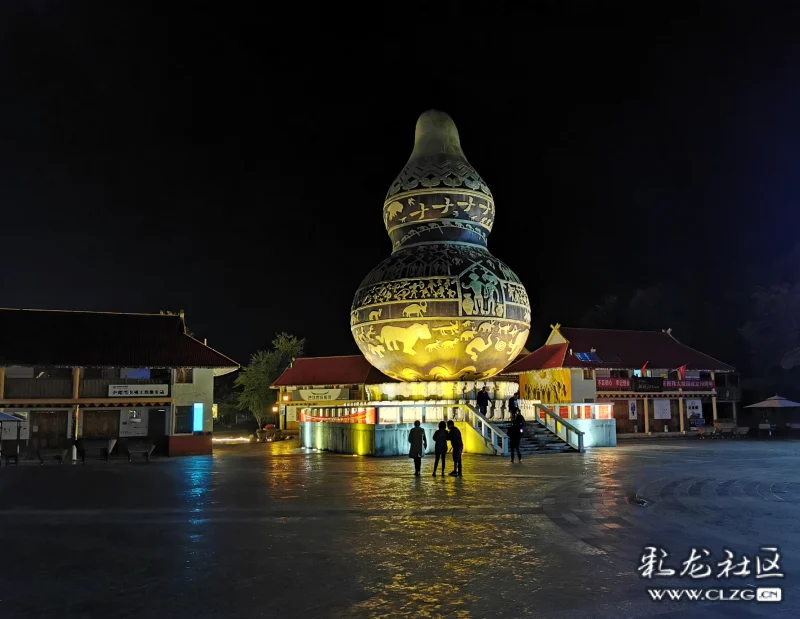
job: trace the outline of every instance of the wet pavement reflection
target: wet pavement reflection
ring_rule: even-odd
[[[464,478],[431,477],[432,458],[423,460],[423,476],[416,478],[408,458],[376,459],[304,451],[291,441],[271,444],[242,444],[218,447],[213,456],[156,460],[152,464],[115,462],[70,466],[20,466],[0,469],[0,534],[3,562],[2,619],[45,615],[194,618],[224,617],[636,617],[761,616],[764,605],[714,606],[651,602],[636,571],[644,545],[660,544],[682,556],[695,544],[720,552],[724,545],[752,554],[760,543],[780,544],[787,574],[800,574],[800,445],[792,442],[671,442],[622,445],[616,449],[532,457],[514,466],[504,459],[465,455]],[[785,581],[784,603],[769,613],[797,613],[798,592],[793,577]]]

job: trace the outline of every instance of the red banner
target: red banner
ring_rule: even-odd
[[[714,390],[716,384],[711,380],[664,380],[664,389],[675,389],[704,390]]]
[[[630,389],[630,378],[598,378],[596,380],[596,387],[598,390],[611,389]]]
[[[359,409],[355,412],[347,415],[335,417],[318,416],[310,415],[302,411],[300,413],[300,421],[305,422],[349,423],[376,424],[376,408],[366,408],[364,409]]]
[[[666,380],[662,381],[664,390],[676,390],[680,389],[697,391],[702,390],[714,391],[715,387],[715,383],[711,380]],[[596,380],[596,387],[598,391],[611,390],[627,390],[631,388],[631,382],[629,378],[604,378],[598,377]]]

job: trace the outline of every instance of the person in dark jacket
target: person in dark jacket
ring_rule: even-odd
[[[414,459],[415,472],[415,476],[420,476],[421,460],[427,447],[427,440],[425,432],[420,426],[420,420],[415,420],[413,428],[409,431],[408,441],[410,444],[409,457]]]
[[[485,384],[478,393],[476,397],[479,411],[485,418],[487,416],[487,412],[490,399]]]
[[[451,442],[454,470],[448,475],[453,476],[462,476],[462,463],[461,458],[463,450],[463,443],[460,431],[452,420],[447,421],[448,433],[448,440]]]
[[[508,406],[511,420],[513,421],[517,413],[520,411],[518,399],[519,399],[519,392],[516,392],[510,399],[509,397]]]
[[[435,462],[433,472],[433,476],[436,476],[440,458],[441,460],[442,477],[445,475],[445,464],[446,454],[448,450],[448,436],[446,423],[442,420],[438,425],[438,430],[433,435],[433,440],[435,444]]]
[[[519,447],[522,436],[525,430],[526,424],[525,419],[517,408],[517,411],[512,420],[509,430],[509,446],[511,453],[511,462],[514,463],[514,455],[515,449],[521,464],[521,455]]]

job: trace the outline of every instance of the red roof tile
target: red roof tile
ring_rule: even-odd
[[[273,383],[272,387],[295,386],[339,385],[377,384],[397,381],[384,375],[370,364],[362,355],[299,358]]]
[[[0,308],[0,365],[158,368],[167,367],[187,367],[233,369],[238,368],[239,364],[187,334],[183,318],[179,315],[110,313],[74,311]]]
[[[564,360],[564,367],[585,368],[604,368],[639,369],[647,362],[648,368],[673,370],[685,365],[690,370],[733,372],[735,368],[679,342],[671,335],[662,331],[645,331],[575,328],[562,327],[558,330],[568,342],[568,350]],[[593,348],[602,362],[584,362],[576,357],[575,353],[591,352]]]
[[[516,374],[534,370],[563,367],[565,357],[567,350],[567,344],[556,344],[552,345],[546,345],[525,356],[518,359],[504,370],[502,374]]]

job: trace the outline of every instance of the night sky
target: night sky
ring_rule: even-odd
[[[527,348],[543,343],[549,323],[573,324],[608,294],[626,295],[650,285],[673,285],[685,307],[751,294],[746,275],[780,257],[797,237],[800,125],[800,6],[793,2],[720,2],[682,3],[518,3],[386,4],[385,12],[350,9],[337,2],[322,13],[310,2],[239,10],[234,3],[107,2],[4,0],[0,13],[0,188],[2,239],[0,306],[147,312],[185,309],[190,330],[241,363],[281,330],[307,337],[309,355],[356,354],[348,327],[349,302],[364,275],[391,251],[381,211],[387,189],[410,155],[416,118],[429,107],[444,110],[455,119],[467,157],[487,182],[496,198],[497,218],[488,248],[515,270],[529,291],[535,326]],[[708,347],[699,328],[689,344]],[[723,311],[733,330],[744,319]]]

